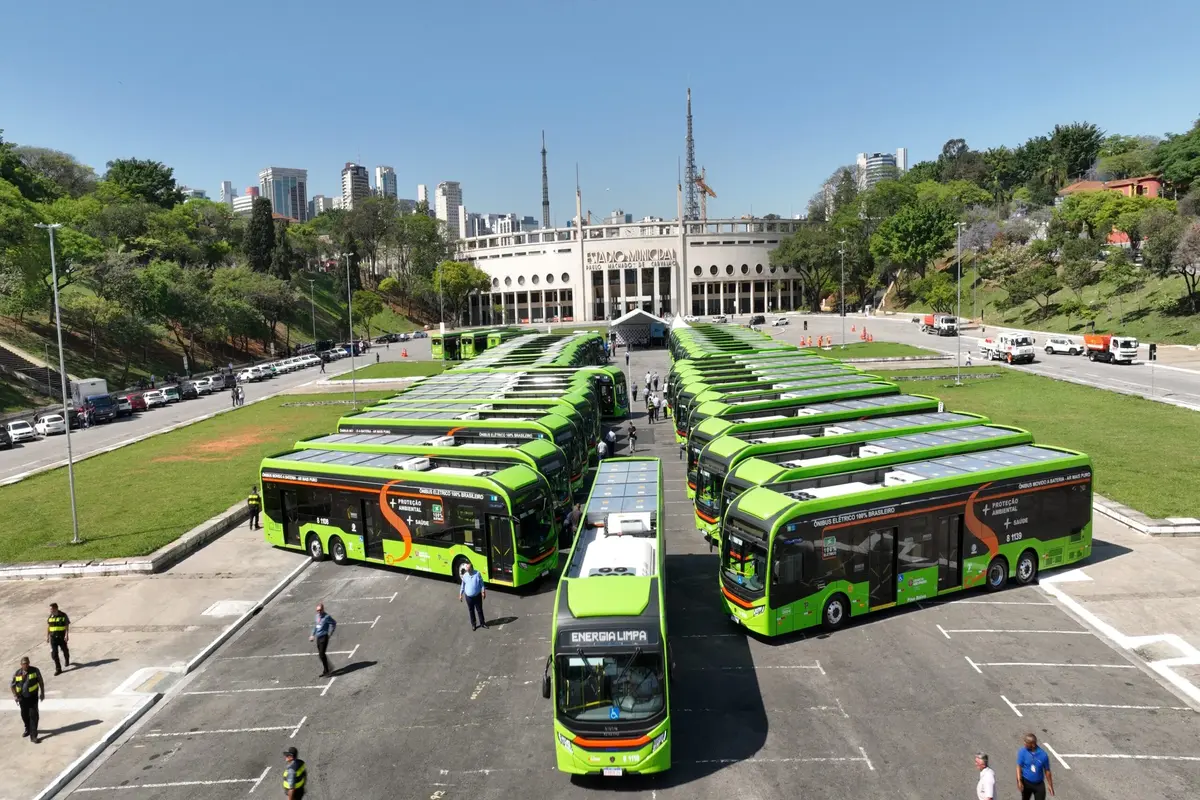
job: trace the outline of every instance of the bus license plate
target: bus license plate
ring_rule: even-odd
[[[623,768],[613,767],[603,768],[603,775],[607,777],[612,776],[618,777],[623,775]]]

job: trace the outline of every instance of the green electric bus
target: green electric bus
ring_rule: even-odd
[[[269,544],[308,552],[314,560],[322,560],[327,552],[338,564],[360,561],[460,577],[469,562],[493,585],[524,586],[557,568],[558,536],[550,487],[545,478],[522,464],[493,469],[465,469],[440,465],[436,459],[416,458],[398,464],[395,455],[308,449],[288,452],[263,459],[260,469],[265,539]]]
[[[1011,573],[1021,585],[1032,582],[1040,570],[1076,562],[1090,555],[1092,542],[1092,463],[1086,455],[1065,449],[1035,445],[1019,445],[892,466],[850,471],[809,479],[783,493],[757,486],[733,501],[723,520],[719,583],[724,606],[735,622],[767,637],[822,625],[829,630],[843,626],[849,617],[980,586],[996,591],[1007,584]]]
[[[550,367],[537,366],[533,367],[500,367],[484,371],[498,380],[501,376],[514,375],[514,385],[522,386],[555,385],[569,385],[572,379],[587,378],[600,402],[601,415],[606,419],[622,419],[629,415],[629,396],[626,378],[621,368],[616,366]],[[449,379],[475,374],[471,369],[455,369],[440,376]]]
[[[811,433],[796,433],[793,428],[784,433],[767,432],[745,436],[721,436],[705,445],[698,456],[695,505],[697,527],[709,538],[717,537],[722,511],[731,500],[747,489],[765,482],[753,480],[769,473],[772,478],[786,470],[839,464],[861,457],[864,452],[873,452],[878,440],[947,429],[986,425],[990,420],[980,415],[957,412],[931,412],[852,420],[814,426]],[[770,472],[768,465],[779,465],[777,472]],[[742,469],[742,465],[752,463],[755,467]]]
[[[497,347],[504,343],[527,334],[519,329],[509,327],[507,328],[492,329],[487,332],[487,348],[492,349]]]
[[[462,360],[472,359],[481,354],[487,349],[488,332],[484,330],[478,330],[474,331],[465,331],[460,334],[460,352]]]
[[[414,409],[410,411],[392,411],[364,410],[339,418],[337,433],[407,434],[434,433],[438,435],[463,435],[500,442],[516,444],[534,439],[547,439],[562,449],[569,459],[572,491],[582,489],[587,467],[586,445],[576,437],[574,427],[568,419],[552,414],[516,419],[481,419],[479,412],[438,409],[424,410]]]
[[[774,491],[783,492],[801,486],[808,479],[832,473],[866,469],[998,448],[1033,443],[1033,437],[1029,432],[1014,427],[994,425],[972,425],[965,427],[923,431],[847,445],[820,447],[799,454],[806,457],[778,463],[752,458],[739,464],[726,482],[727,491],[717,498],[718,507],[727,508],[741,494],[757,485],[769,485]],[[718,509],[716,531],[708,541],[719,544],[721,514]]]
[[[892,382],[863,380],[865,381],[790,391],[776,391],[761,397],[741,402],[727,402],[720,400],[711,400],[694,406],[686,422],[688,437],[695,427],[706,419],[712,417],[723,418],[732,421],[760,419],[764,416],[784,414],[793,409],[816,402],[891,394],[897,394],[900,388]]]
[[[661,462],[656,458],[612,458],[602,462],[556,593],[551,643],[542,684],[543,697],[554,699],[554,745],[558,769],[567,773],[618,776],[628,773],[654,773],[669,769],[671,748],[669,706],[670,651],[668,646],[664,585],[665,552]]]
[[[556,445],[546,439],[531,440],[515,446],[490,440],[477,440],[465,435],[446,436],[427,434],[380,435],[347,433],[317,436],[295,442],[294,450],[318,449],[380,454],[394,454],[399,461],[411,456],[434,455],[447,465],[471,469],[499,469],[498,465],[522,464],[535,470],[548,480],[556,507],[556,520],[561,523],[573,505],[569,477],[569,464],[566,454]]]
[[[867,419],[945,410],[940,401],[933,397],[917,395],[893,394],[828,402],[814,403],[752,418],[733,420],[713,416],[697,424],[684,444],[689,498],[693,497],[693,491],[696,487],[699,455],[708,443],[722,436],[735,436],[751,440],[763,437],[788,437],[806,438],[818,434],[828,424],[859,419]]]
[[[431,358],[456,361],[461,358],[461,349],[460,344],[461,336],[459,332],[435,332],[430,335],[431,345]]]

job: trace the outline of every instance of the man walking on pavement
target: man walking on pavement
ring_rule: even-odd
[[[1017,786],[1022,800],[1045,800],[1047,793],[1051,796],[1055,795],[1049,757],[1038,745],[1036,735],[1028,732],[1024,737],[1024,746],[1017,752],[1016,767]]]
[[[68,647],[69,629],[70,621],[67,615],[59,610],[57,603],[51,603],[49,607],[50,611],[47,623],[47,642],[51,648],[52,660],[55,666],[55,676],[60,675],[62,671],[59,654],[60,648],[66,666],[70,667],[70,655]]]
[[[459,595],[460,603],[465,598],[473,631],[480,627],[487,628],[483,610],[482,602],[486,595],[482,575],[475,570],[474,565],[468,562],[468,571],[462,576]],[[475,620],[478,614],[478,622]]]
[[[249,527],[252,531],[261,528],[259,519],[262,502],[257,487],[252,485],[251,489],[247,498],[247,504],[249,511]]]
[[[14,698],[20,709],[25,731],[22,737],[29,737],[34,744],[39,743],[38,732],[39,719],[38,702],[45,699],[45,686],[40,670],[30,665],[29,657],[23,657],[20,662],[20,667],[13,676],[10,685]]]
[[[630,363],[630,353],[628,349],[628,347],[625,354],[625,360],[627,368],[629,367]]]
[[[322,664],[323,670],[319,677],[327,677],[332,672],[326,653],[329,639],[335,631],[337,623],[331,616],[326,613],[323,603],[318,603],[316,607],[316,614],[314,626],[309,642],[316,641],[318,654]]]
[[[239,388],[236,384],[235,386],[231,388],[231,407],[236,407],[238,403],[238,398]]]
[[[629,438],[629,451],[631,455],[635,450],[637,438],[637,431],[632,422],[629,425],[628,440]]]
[[[977,785],[977,800],[996,800],[996,777],[994,771],[988,766],[989,758],[987,754],[980,752],[975,755],[975,764],[979,774]]]
[[[285,762],[282,785],[288,800],[300,800],[304,795],[304,789],[306,781],[306,766],[304,761],[298,758],[298,750],[294,747],[289,747],[283,751]]]

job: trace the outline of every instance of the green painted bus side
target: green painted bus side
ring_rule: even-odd
[[[460,333],[454,332],[436,332],[430,334],[431,346],[431,358],[456,361],[461,357],[460,339]]]
[[[668,397],[676,423],[677,439],[679,435],[680,423],[686,420],[703,395],[703,400],[718,399],[717,394],[730,392],[751,391],[756,388],[767,387],[774,383],[830,376],[864,376],[857,368],[828,363],[793,367],[762,375],[721,375],[689,377],[676,383],[673,388],[668,390]],[[872,376],[863,380],[876,379]]]
[[[896,384],[885,381],[864,380],[860,382],[773,393],[777,396],[742,402],[731,402],[723,400],[711,400],[695,406],[686,421],[688,437],[698,424],[711,416],[730,420],[751,419],[778,414],[816,402],[829,401],[846,398],[864,397],[899,393],[899,388]]]
[[[725,435],[749,438],[759,435],[783,436],[792,435],[811,435],[827,424],[856,419],[864,419],[943,410],[941,402],[935,398],[921,395],[886,394],[875,396],[825,402],[816,402],[793,408],[779,409],[774,413],[750,419],[729,419],[713,416],[695,425],[682,447],[685,451],[689,499],[693,498],[697,479],[698,460],[702,450],[710,442]]]
[[[602,416],[606,419],[623,419],[629,415],[629,400],[628,385],[623,370],[616,366],[546,367],[539,366],[530,368],[516,367],[501,367],[478,371],[494,375],[524,373],[524,377],[530,382],[541,379],[561,378],[565,384],[578,376],[583,376],[590,380],[593,389],[599,399]],[[454,376],[474,374],[472,369],[456,369],[444,374],[448,379]]]
[[[559,535],[553,516],[549,485],[537,472],[523,465],[507,466],[490,474],[467,475],[385,468],[392,456],[304,449],[265,458],[260,467],[265,540],[275,546],[304,551],[318,561],[328,554],[339,564],[362,561],[442,575],[459,575],[470,561],[492,585],[524,586],[554,570],[557,565]]]
[[[543,696],[554,701],[554,745],[558,770],[574,774],[656,773],[670,768],[672,750],[669,693],[669,653],[665,596],[665,549],[661,461],[656,458],[608,458],[599,465],[595,482],[556,592],[550,651],[543,679]]]
[[[800,482],[827,474],[895,465],[959,454],[1032,443],[1034,437],[1025,430],[1007,426],[980,424],[967,425],[944,423],[935,427],[911,429],[904,434],[863,438],[861,434],[817,440],[810,449],[776,455],[775,461],[751,457],[739,463],[721,484],[704,479],[706,460],[702,453],[700,466],[701,480],[697,492],[697,524],[704,523],[703,534],[712,541],[720,542],[722,509],[727,507],[741,494],[757,485],[767,485],[780,492],[802,487]],[[701,517],[701,486],[720,485],[713,502],[707,504]]]
[[[1040,570],[1074,563],[1089,556],[1092,543],[1092,463],[1086,455],[1061,448],[1022,445],[873,470],[847,472],[810,479],[804,488],[781,493],[766,487],[752,488],[734,501],[724,516],[719,587],[725,608],[736,623],[767,637],[820,626],[835,630],[854,616],[981,586],[994,591],[1005,587],[1011,573],[1021,585],[1033,582]]]

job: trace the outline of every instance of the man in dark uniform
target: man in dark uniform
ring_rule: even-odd
[[[60,649],[66,666],[70,667],[70,655],[68,647],[70,619],[64,612],[60,611],[57,603],[51,603],[49,616],[47,622],[47,642],[51,648],[52,659],[55,666],[55,675],[60,675],[62,671],[59,653]]]
[[[285,762],[282,785],[288,800],[301,800],[304,795],[304,789],[306,781],[306,766],[304,761],[298,758],[298,750],[294,747],[289,747],[283,751]]]
[[[20,667],[14,675],[10,684],[14,698],[20,708],[22,720],[25,727],[24,737],[29,737],[34,744],[39,743],[38,732],[39,717],[38,702],[45,699],[45,688],[41,673],[37,668],[31,666],[28,657],[22,657]]]
[[[261,499],[256,486],[252,486],[247,499],[247,504],[249,511],[249,517],[250,521],[249,526],[251,530],[262,528],[259,522],[259,517],[261,510]]]

